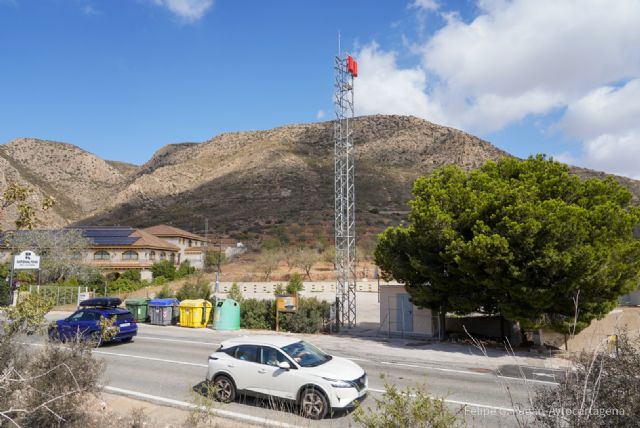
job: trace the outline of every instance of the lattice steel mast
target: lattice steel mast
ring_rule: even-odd
[[[336,259],[336,293],[337,311],[336,324],[342,327],[346,326],[350,328],[356,326],[356,276],[355,255],[356,247],[355,224],[355,175],[353,149],[354,151],[352,122],[354,115],[354,92],[353,87],[354,77],[357,77],[357,64],[350,55],[341,56],[340,49],[335,59],[335,90],[334,99],[336,120],[334,124],[335,192],[335,237]]]

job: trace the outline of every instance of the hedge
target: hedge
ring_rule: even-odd
[[[293,313],[281,313],[279,317],[280,327],[280,331],[284,331],[296,333],[315,333],[329,331],[330,315],[330,311],[331,305],[325,301],[320,301],[314,297],[312,298],[299,298],[299,303],[297,312]],[[241,304],[241,318],[240,322],[241,328],[252,329],[260,329],[275,330],[275,300],[242,299]]]

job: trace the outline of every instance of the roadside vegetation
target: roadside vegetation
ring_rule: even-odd
[[[637,373],[640,366],[640,336],[630,336],[630,332],[622,331],[616,336],[617,340],[603,343],[594,351],[582,352],[571,357],[571,365],[566,373],[566,377],[557,388],[546,388],[537,390],[532,401],[536,425],[551,428],[570,426],[575,427],[637,427],[640,413],[640,378]]]
[[[373,406],[366,404],[357,406],[354,412],[354,421],[359,425],[365,428],[452,428],[465,426],[463,408],[456,411],[451,410],[442,398],[438,398],[428,395],[426,385],[418,385],[401,389],[392,384],[385,383],[384,392],[380,398],[373,397]]]
[[[520,323],[525,330],[547,328],[563,333],[576,333],[617,306],[619,297],[636,289],[640,280],[640,241],[635,236],[640,219],[640,209],[631,202],[631,193],[612,178],[583,180],[570,174],[567,166],[540,155],[526,160],[503,158],[498,162],[489,162],[479,169],[468,172],[456,166],[447,166],[415,181],[407,226],[390,227],[382,234],[375,252],[375,260],[385,278],[393,278],[404,283],[414,305],[429,308],[439,313],[442,326],[446,312],[495,314]]]

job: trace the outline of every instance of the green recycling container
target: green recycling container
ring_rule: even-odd
[[[148,303],[150,299],[146,298],[138,298],[134,299],[126,299],[125,304],[126,308],[131,312],[136,322],[144,322],[147,320],[148,312]]]
[[[240,330],[240,306],[238,302],[232,299],[226,299],[224,300],[218,301],[214,310],[214,329],[219,330]]]

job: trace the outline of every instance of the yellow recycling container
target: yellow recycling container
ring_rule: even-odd
[[[201,299],[195,300],[184,300],[180,302],[180,326],[184,327],[199,328],[205,328],[209,322],[212,306],[211,302]]]

